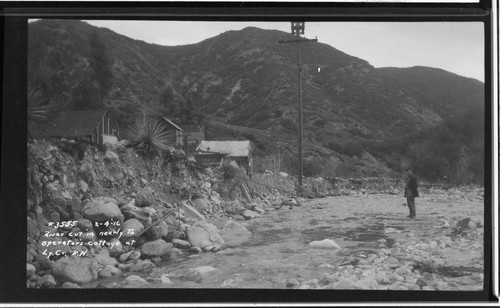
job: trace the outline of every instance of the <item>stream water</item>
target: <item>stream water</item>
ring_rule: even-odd
[[[455,203],[455,209],[442,202],[437,207],[436,201],[421,198],[421,207],[417,202],[417,219],[407,219],[408,209],[402,205],[403,198],[385,195],[381,196],[329,198],[313,200],[305,203],[300,207],[273,209],[261,216],[241,223],[253,233],[249,239],[239,246],[226,248],[216,253],[186,254],[179,258],[159,264],[152,272],[136,274],[148,280],[149,284],[138,286],[142,288],[287,288],[287,283],[292,277],[302,282],[320,278],[326,274],[336,272],[339,266],[349,264],[354,257],[364,258],[377,255],[381,249],[391,250],[394,244],[408,238],[429,238],[440,232],[435,226],[440,217],[450,216],[453,211],[462,205]],[[465,200],[463,206],[469,210],[465,215],[481,218],[483,209],[480,198],[473,200],[474,207],[470,207],[470,199]],[[330,239],[335,241],[342,249],[318,249],[310,247],[309,242]],[[482,245],[477,247],[476,251],[471,251],[460,264],[464,265],[476,263],[481,258]],[[172,283],[161,283],[161,277],[168,277]],[[193,273],[192,268],[201,268],[201,273]]]

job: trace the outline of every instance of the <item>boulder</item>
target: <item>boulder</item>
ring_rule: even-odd
[[[249,220],[247,219],[252,219],[257,217],[260,216],[258,213],[250,210],[246,210],[244,211],[243,211],[242,215],[245,219]]]
[[[136,202],[131,202],[121,207],[121,210],[126,220],[128,220],[134,218],[138,220],[143,224],[146,225],[150,225],[152,221],[152,211],[148,210],[148,208],[140,208],[134,205],[135,203]]]
[[[26,268],[26,277],[28,277],[34,274],[35,274],[36,270],[35,266],[31,264],[27,263]]]
[[[33,244],[27,247],[27,257],[26,259],[28,263],[32,262],[37,254],[36,250],[33,247],[35,247]],[[32,246],[32,248],[29,247]]]
[[[149,229],[149,238],[153,240],[156,240],[162,238],[161,233],[162,230],[160,226],[156,225]]]
[[[71,257],[66,256],[54,262],[52,266],[52,271],[54,276],[58,281],[63,282],[71,282],[80,284],[84,283],[88,283],[97,279],[98,276],[99,266],[98,262],[94,259],[70,256]]]
[[[309,246],[313,248],[328,249],[338,249],[342,248],[334,241],[329,239],[325,239],[321,241],[314,241],[310,243],[309,242]]]
[[[96,201],[98,201],[106,203],[111,203],[118,204],[118,201],[117,203],[116,199],[110,197],[100,196],[101,197],[97,197],[93,200]]]
[[[113,220],[116,221],[123,221],[124,217],[116,203],[111,201],[113,199],[107,198],[105,199],[93,200],[87,203],[83,208],[83,217],[93,222],[105,223],[105,222]]]
[[[109,278],[113,276],[117,276],[122,274],[122,271],[114,266],[110,265],[105,265],[104,268],[99,271],[98,276],[104,278]]]
[[[376,289],[378,286],[378,282],[373,278],[366,278],[355,283],[355,287],[361,289]]]
[[[123,234],[121,238],[120,239],[122,243],[128,241],[132,239],[137,239],[142,231],[144,230],[144,226],[139,220],[135,219],[129,219],[122,224],[122,230]]]
[[[132,275],[130,276],[129,276],[121,283],[122,287],[131,288],[137,287],[140,286],[147,285],[148,283],[146,280],[136,275]]]
[[[236,222],[229,220],[228,220],[224,226],[222,230],[223,231],[228,232],[233,231],[237,231],[250,232],[246,227]]]
[[[52,265],[51,261],[44,255],[38,254],[34,257],[35,263],[36,261],[39,265],[39,269],[41,270],[44,270],[51,269]]]
[[[121,255],[120,255],[119,259],[121,262],[125,262],[129,260],[136,260],[140,258],[141,256],[141,255],[140,251],[136,250],[132,250],[134,251],[130,251]]]
[[[73,199],[69,201],[67,208],[68,208],[68,212],[71,218],[77,220],[81,218],[82,208],[82,202],[79,198],[75,197],[73,197]]]
[[[208,209],[208,200],[205,198],[197,198],[192,200],[191,201],[191,202],[195,208],[199,211],[207,211]]]
[[[238,215],[244,211],[245,209],[245,207],[237,200],[233,202],[224,202],[222,203],[222,207],[225,209],[226,213],[231,214]]]
[[[81,180],[80,179],[79,184],[80,190],[84,193],[88,191],[88,185],[85,181]]]
[[[178,239],[174,239],[172,242],[173,246],[177,248],[183,249],[187,249],[191,248],[191,244],[189,242],[182,240]]]
[[[191,253],[197,254],[202,252],[202,249],[199,247],[191,247],[189,250],[190,254]]]
[[[137,192],[135,199],[135,206],[140,207],[150,206],[155,204],[154,191],[151,187],[148,186]]]
[[[117,154],[108,150],[103,158],[104,164],[105,169],[104,167],[102,174],[105,178],[113,183],[116,181],[121,181],[126,175],[125,171],[124,171],[122,166],[120,163],[119,158]]]
[[[81,231],[86,232],[93,230],[93,225],[91,221],[87,219],[82,218],[78,220],[77,225],[77,226]]]
[[[266,211],[259,206],[254,206],[253,210],[258,213],[260,214],[264,214],[265,212]]]
[[[300,286],[300,282],[295,278],[290,278],[287,282],[286,287],[291,288],[296,288]]]
[[[101,249],[98,253],[94,255],[95,260],[101,265],[104,266],[109,265],[114,266],[118,263],[116,259],[112,257],[111,258],[107,249]]]
[[[397,274],[401,276],[405,276],[411,273],[411,270],[404,266],[403,267],[399,267],[396,271],[396,275]]]
[[[43,213],[43,208],[37,205],[35,208],[35,214],[40,217]]]
[[[202,276],[205,276],[214,272],[218,270],[217,269],[213,267],[209,266],[203,266],[195,268],[190,268],[189,271],[194,272],[192,273],[198,274]]]
[[[152,270],[155,266],[151,261],[147,260],[138,260],[130,269],[131,272],[148,272]]]
[[[50,215],[50,221],[53,222],[59,222],[61,221],[60,214],[57,212],[52,212]]]
[[[36,282],[36,284],[42,287],[49,287],[56,286],[57,284],[54,277],[51,275],[46,275],[44,276],[39,278]]]
[[[72,199],[74,197],[67,191],[62,191],[60,196],[54,196],[51,201],[57,205],[64,207],[66,206],[68,201]]]
[[[141,247],[141,254],[147,258],[149,258],[167,256],[171,254],[173,248],[172,244],[168,243],[161,239],[158,239],[158,240],[147,242]]]
[[[171,284],[173,283],[167,275],[168,274],[162,274],[160,278],[162,284]]]
[[[203,248],[208,246],[212,246],[219,247],[224,244],[224,240],[222,238],[219,234],[217,227],[205,221],[199,221],[193,226],[187,227],[186,232],[187,239],[188,239],[192,246]]]
[[[166,240],[168,239],[169,229],[168,225],[165,221],[161,221],[157,226],[160,228],[160,234],[162,239]]]
[[[73,197],[70,192],[66,191],[63,191],[61,194],[62,197],[63,195],[64,199],[69,200],[73,199]]]
[[[108,162],[119,163],[119,156],[115,153],[111,151],[108,150],[103,158],[104,161]]]
[[[27,235],[28,241],[31,240],[35,240],[40,236],[40,232],[38,226],[39,223],[35,220],[31,218],[28,215],[27,220]]]
[[[185,281],[191,281],[199,283],[203,280],[203,277],[207,276],[216,272],[218,270],[217,269],[210,266],[202,266],[202,267],[183,269],[182,269],[174,274],[174,277]]]
[[[234,247],[240,245],[245,242],[251,238],[252,233],[248,230],[242,225],[232,220],[228,220],[222,230],[220,234],[224,241],[224,246],[230,247]]]
[[[221,201],[219,197],[220,196],[215,195],[217,194],[212,194],[210,197],[210,199],[214,204],[218,206],[221,205]]]
[[[109,243],[110,243],[109,247],[107,248],[109,253],[109,256],[115,258],[119,257],[123,252],[123,246],[118,238],[112,238]]]
[[[355,289],[355,283],[351,280],[347,278],[344,278],[342,279],[333,285],[333,289]]]

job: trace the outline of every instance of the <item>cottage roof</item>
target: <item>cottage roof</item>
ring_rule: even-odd
[[[246,140],[247,141],[201,141],[200,145],[197,147],[196,151],[203,155],[203,152],[215,153],[219,153],[227,155],[233,157],[248,157],[250,153],[250,141]]]
[[[171,125],[176,129],[180,131],[183,131],[183,129],[179,127],[179,126],[174,123],[169,119],[165,117],[163,117],[163,121],[164,120]]]
[[[181,125],[184,131],[185,132],[194,133],[192,132],[196,133],[200,132],[200,127],[196,125],[182,125],[181,123],[180,127]]]
[[[71,137],[91,135],[94,131],[106,112],[105,110],[85,110],[83,111],[64,111],[59,113],[59,115],[45,123],[38,124],[30,123],[30,131],[35,138],[40,137]]]

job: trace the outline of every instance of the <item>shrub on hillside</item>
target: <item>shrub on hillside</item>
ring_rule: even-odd
[[[326,147],[338,153],[344,153],[344,147],[342,145],[335,141],[329,141]]]
[[[310,160],[304,160],[303,165],[303,175],[306,177],[316,177],[320,175],[323,171],[323,163],[318,159],[314,159]]]
[[[342,146],[342,154],[344,154],[350,156],[354,156],[362,154],[365,150],[365,147],[363,143],[359,142],[348,142]]]
[[[157,157],[164,153],[170,152],[174,150],[174,148],[167,145],[168,140],[167,138],[168,132],[165,126],[158,121],[148,121],[145,119],[141,119],[129,125],[127,134],[130,141],[129,146],[137,150],[142,156],[150,158]]]
[[[346,178],[353,177],[353,176],[356,172],[355,168],[351,164],[345,163],[341,163],[335,168],[334,175],[337,177]]]

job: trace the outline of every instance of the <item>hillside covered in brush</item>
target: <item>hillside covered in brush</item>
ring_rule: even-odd
[[[139,116],[166,116],[180,123],[203,123],[207,128],[207,138],[214,140],[235,139],[250,139],[255,145],[256,171],[274,170],[296,173],[297,115],[297,56],[295,48],[278,42],[293,38],[288,33],[251,27],[238,31],[229,31],[195,44],[173,47],[150,44],[123,36],[104,28],[98,28],[81,21],[63,20],[40,20],[29,24],[28,39],[28,86],[42,90],[50,103],[52,115],[62,110],[106,108],[122,128]],[[329,177],[342,176],[398,176],[404,166],[412,165],[420,176],[430,181],[482,182],[484,170],[484,84],[476,80],[459,76],[439,69],[424,67],[400,68],[375,68],[367,62],[322,43],[302,44],[305,175]]]

